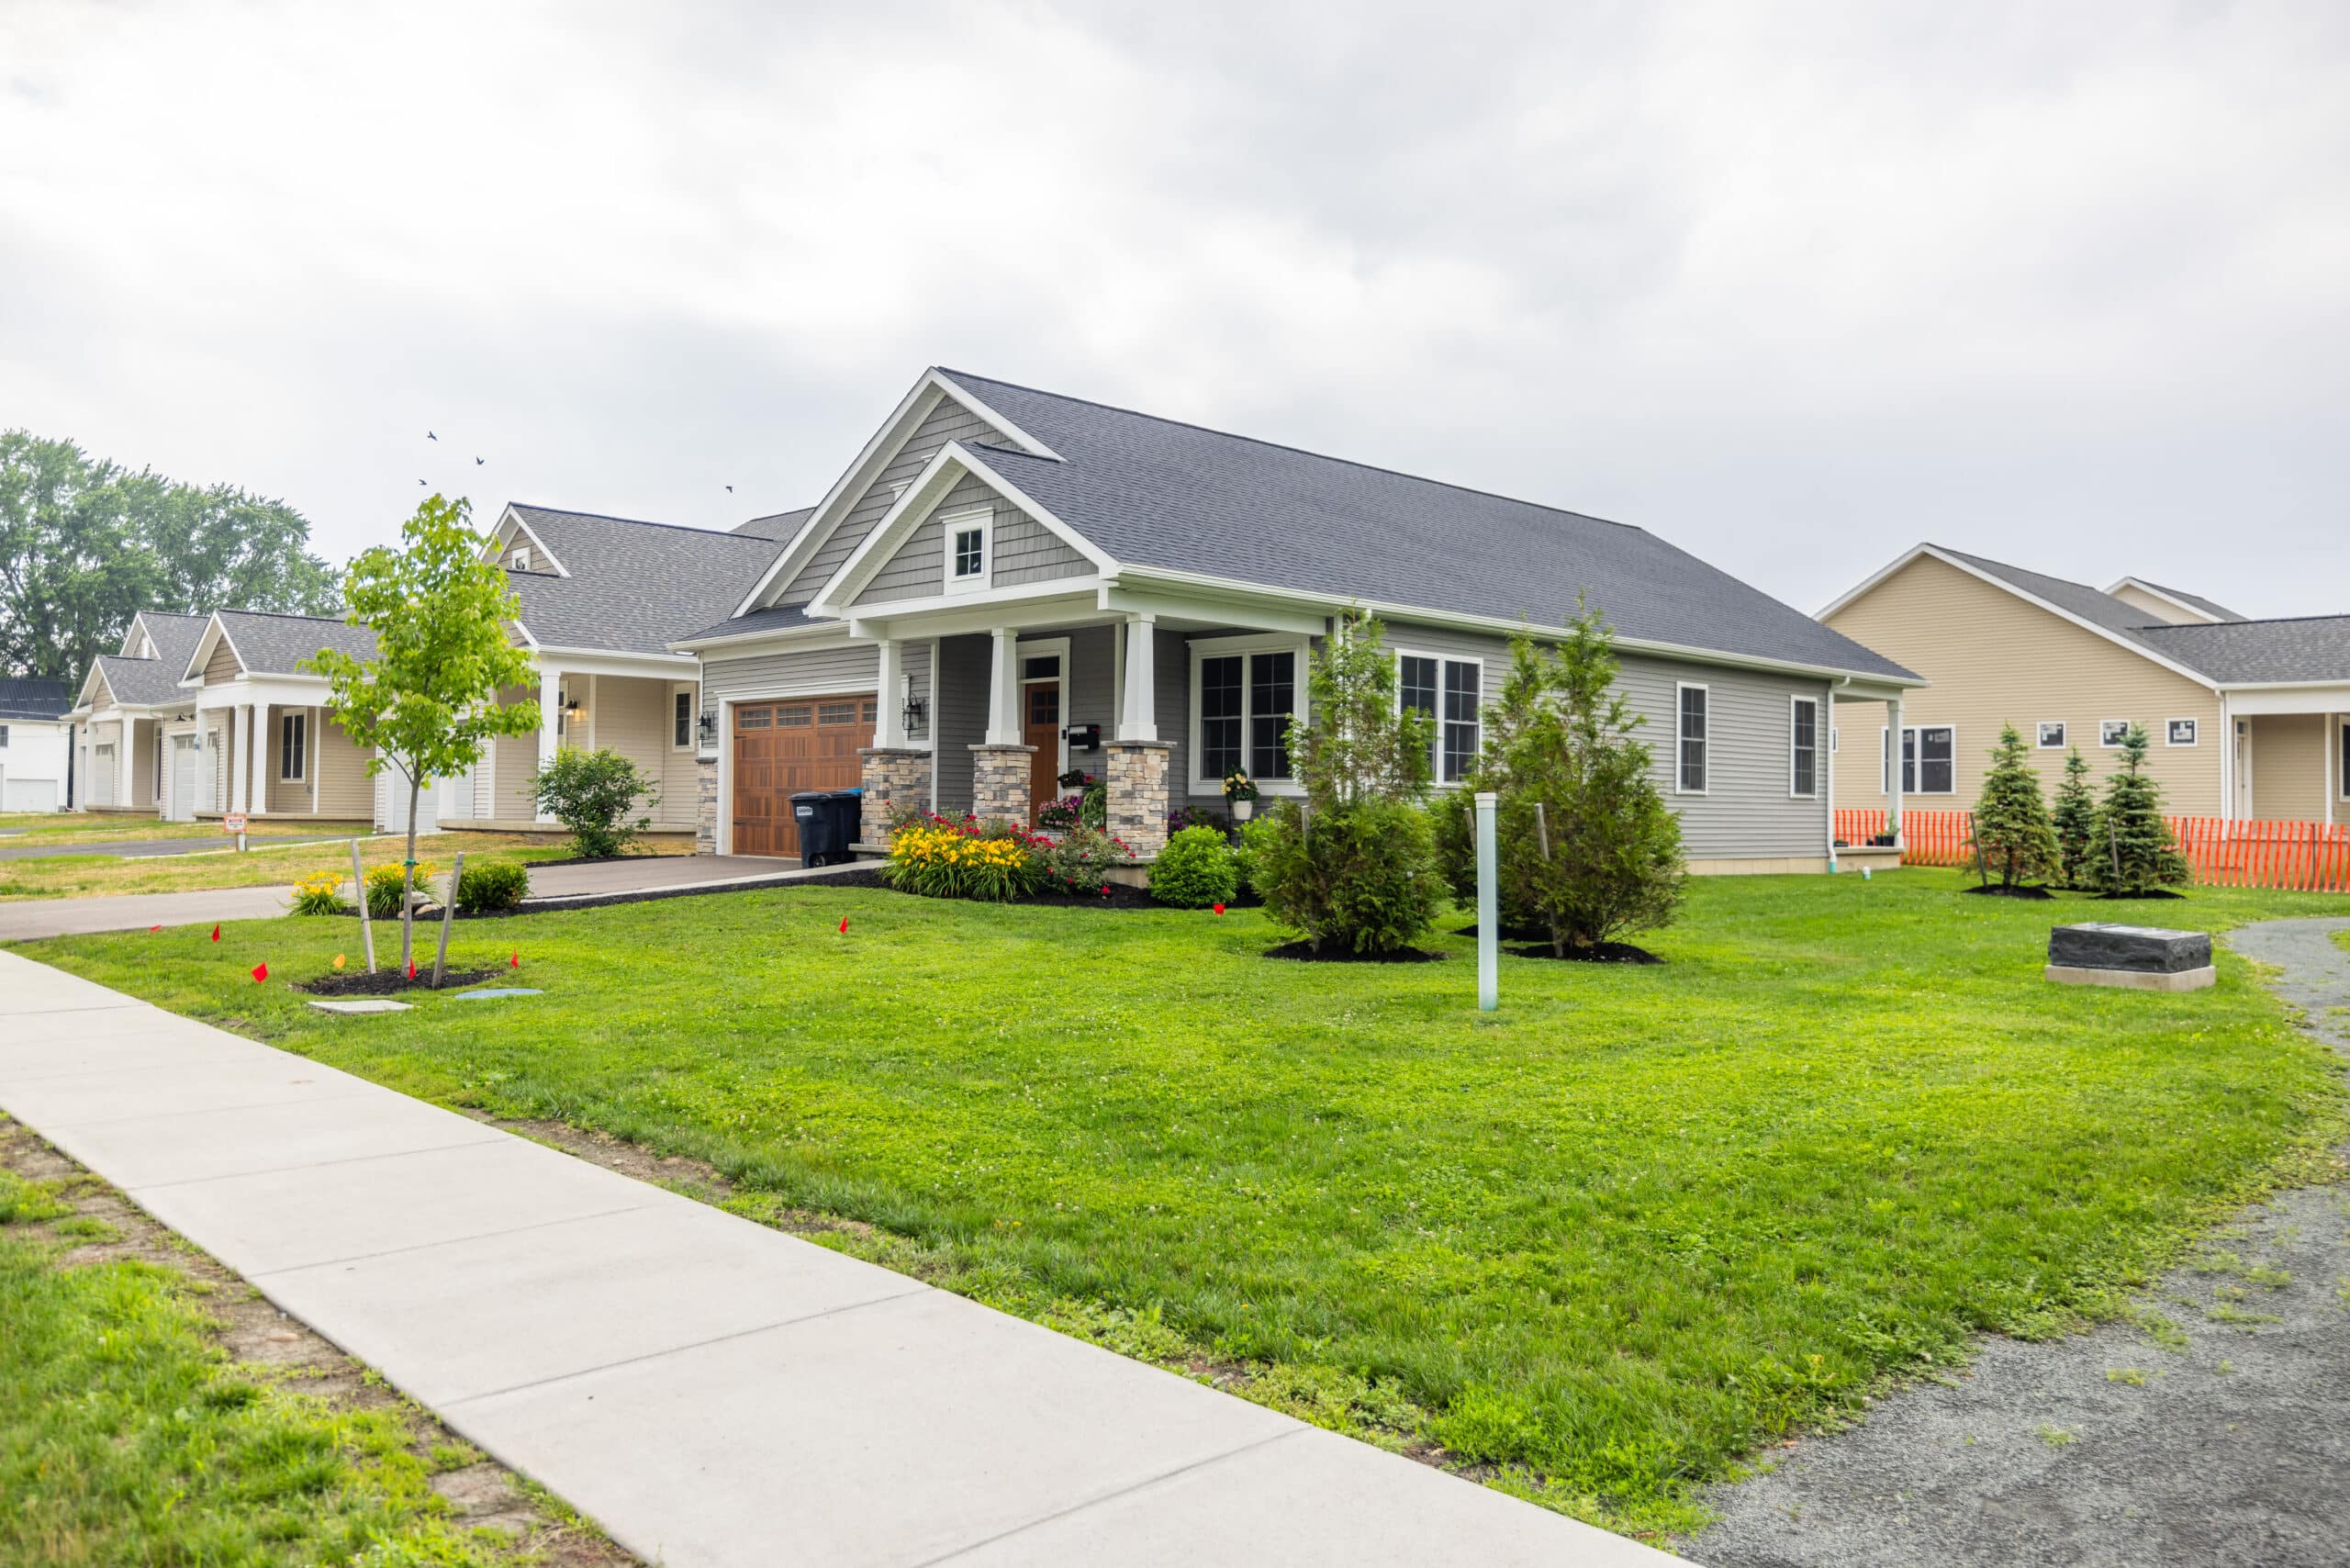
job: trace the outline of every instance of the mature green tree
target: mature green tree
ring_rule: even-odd
[[[2096,844],[2098,807],[2089,785],[2089,768],[2076,745],[2070,748],[2062,782],[2056,792],[2052,820],[2058,848],[2058,879],[2064,887],[2079,888],[2087,885],[2089,871],[2087,862]]]
[[[532,679],[532,659],[510,641],[505,626],[520,616],[520,605],[502,570],[483,556],[488,541],[469,528],[469,502],[434,494],[403,524],[401,550],[375,546],[352,562],[345,581],[349,623],[374,632],[375,651],[364,661],[330,648],[303,662],[330,683],[335,720],[355,744],[371,752],[371,775],[395,763],[408,780],[408,834],[402,902],[402,968],[412,963],[412,902],[418,803],[424,780],[451,777],[476,765],[490,736],[528,734],[538,728],[542,715],[536,703],[499,704],[498,691]]]
[[[1429,784],[1432,730],[1427,715],[1398,707],[1394,662],[1377,620],[1351,610],[1310,662],[1308,725],[1289,736],[1292,768],[1306,799],[1281,801],[1251,849],[1251,874],[1276,921],[1302,933],[1315,952],[1334,946],[1367,955],[1404,948],[1431,924],[1445,897],[1427,815],[1417,807]]]
[[[2159,784],[2143,771],[2150,742],[2143,725],[2132,723],[2122,741],[2122,766],[2109,779],[2087,861],[2090,886],[2102,892],[2121,896],[2138,896],[2189,881],[2191,869],[2177,849],[2164,812]]]
[[[306,547],[308,525],[293,508],[223,485],[202,488],[90,457],[70,442],[39,439],[21,430],[0,432],[0,672],[73,680],[95,656],[117,647],[132,616],[145,608],[191,613],[224,607],[321,614],[339,606],[333,573]]]
[[[1972,817],[1973,837],[1985,871],[1998,871],[2002,888],[2012,890],[2028,881],[2055,877],[2061,866],[2060,846],[2043,798],[2038,774],[2029,762],[2024,740],[2012,723],[2004,724]]]
[[[1669,924],[1680,904],[1685,873],[1679,819],[1667,806],[1652,778],[1651,748],[1636,735],[1643,722],[1615,685],[1618,666],[1610,631],[1595,611],[1583,608],[1541,672],[1550,700],[1539,704],[1514,739],[1505,769],[1511,787],[1499,802],[1497,846],[1503,903],[1528,910],[1560,955]],[[1513,663],[1534,660],[1530,640],[1519,638]]]
[[[1440,869],[1460,905],[1473,907],[1478,897],[1472,799],[1475,792],[1491,791],[1506,798],[1516,792],[1511,767],[1519,752],[1518,739],[1539,712],[1551,689],[1550,666],[1528,634],[1513,639],[1511,666],[1494,702],[1483,707],[1481,750],[1453,791],[1438,796],[1429,807]],[[1504,926],[1519,926],[1532,923],[1532,911],[1512,902],[1507,884],[1500,890],[1499,914]]]

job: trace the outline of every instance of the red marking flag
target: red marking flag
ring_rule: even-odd
[[[520,966],[519,952],[515,952],[509,956],[509,969],[519,970]]]
[[[268,967],[265,961],[254,967],[252,971],[252,977],[256,983],[265,983],[269,975]]]
[[[845,915],[841,918],[838,929],[840,934],[845,934],[848,927],[848,917]]]
[[[1213,913],[1221,916],[1226,912],[1226,904],[1218,902],[1212,906]]]
[[[220,940],[220,926],[217,922],[210,934],[210,940],[217,943]]]
[[[151,934],[160,933],[163,927],[160,924],[151,925],[150,930]]]

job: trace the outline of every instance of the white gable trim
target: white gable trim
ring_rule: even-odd
[[[204,667],[216,645],[226,643],[245,676],[251,676],[251,666],[236,647],[217,610],[207,618],[207,625],[178,682],[182,687],[201,685]]]
[[[2102,590],[2109,595],[2116,595],[2121,588],[2131,588],[2170,605],[2194,619],[2189,624],[2224,624],[2222,618],[2180,599],[2177,596],[2134,577],[2124,577]]]
[[[2215,692],[2221,688],[2211,678],[2043,599],[1930,544],[1920,543],[1819,611],[1816,619],[1824,622],[1921,556],[1930,556],[2189,680]]]
[[[510,502],[502,513],[493,536],[490,560],[502,563],[516,532],[528,536],[534,552],[533,570],[542,555],[558,577],[567,577],[571,575],[556,554],[535,532]]]
[[[772,592],[793,582],[889,465],[943,399],[951,399],[1000,431],[1013,443],[1037,456],[1060,462],[1058,454],[994,411],[977,397],[931,366],[912,386],[733,611],[736,618],[769,603]]]
[[[808,608],[810,615],[845,616],[856,598],[966,474],[976,477],[1088,559],[1103,577],[1116,574],[1117,564],[1091,542],[1025,495],[958,440],[946,442],[837,571]]]

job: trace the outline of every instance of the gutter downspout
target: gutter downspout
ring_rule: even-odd
[[[1840,863],[1836,853],[1835,806],[1835,768],[1839,747],[1836,717],[1837,693],[1850,685],[1851,677],[1842,677],[1830,681],[1827,707],[1828,745],[1825,768],[1826,783],[1828,864],[1830,876],[1840,874]]]

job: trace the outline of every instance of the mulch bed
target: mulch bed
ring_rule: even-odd
[[[2044,886],[2020,884],[2013,886],[1998,884],[1979,884],[1961,890],[1967,894],[1982,896],[1998,896],[2027,900],[2052,900],[2055,895]]]
[[[1549,932],[1537,926],[1505,923],[1499,925],[1498,935],[1501,941],[1537,944],[1547,943],[1550,939]],[[1476,923],[1453,930],[1452,935],[1473,939],[1479,935],[1480,927]]]
[[[2174,901],[2184,900],[2189,895],[2173,890],[2165,889],[2154,889],[2134,893],[2109,893],[2098,895],[2098,902],[2135,902],[2152,900]]]
[[[386,995],[411,990],[432,990],[431,965],[420,963],[416,978],[412,981],[395,962],[372,974],[359,967],[328,974],[291,989],[308,994],[328,997],[344,997]],[[449,970],[444,976],[442,990],[462,989],[508,973],[504,969],[494,967],[469,970]]]
[[[1398,964],[1444,961],[1448,955],[1412,947],[1405,947],[1386,953],[1365,954],[1346,948],[1331,947],[1317,951],[1308,941],[1295,941],[1269,949],[1265,956],[1270,958],[1309,962]]]
[[[1648,950],[1630,944],[1606,942],[1582,947],[1569,946],[1562,954],[1546,941],[1539,944],[1507,948],[1509,955],[1518,958],[1611,964],[1643,965],[1663,965],[1666,960]]]

